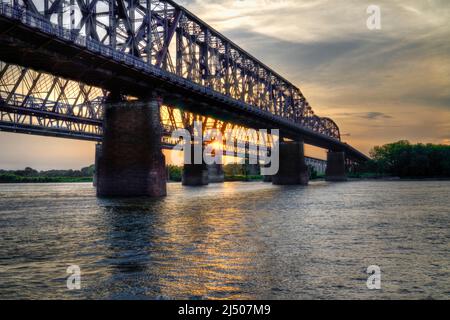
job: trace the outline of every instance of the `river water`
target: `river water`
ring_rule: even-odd
[[[137,199],[108,200],[95,198],[95,189],[90,184],[60,184],[0,185],[0,299],[235,299],[450,299],[450,182],[358,181],[338,184],[314,182],[308,187],[278,187],[262,183],[228,183],[199,188],[185,188],[178,184],[168,184],[169,197],[159,200]],[[67,290],[68,265],[78,265],[81,271],[81,290]],[[366,283],[370,264],[381,267],[381,290],[368,290]]]

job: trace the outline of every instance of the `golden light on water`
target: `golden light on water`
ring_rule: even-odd
[[[243,245],[236,242],[236,238],[251,231],[254,227],[244,210],[237,208],[232,205],[226,208],[221,207],[220,214],[213,200],[215,191],[210,190],[209,197],[198,197],[189,204],[184,202],[185,207],[181,208],[182,201],[166,201],[161,209],[172,213],[160,218],[161,231],[153,241],[165,243],[165,245],[154,258],[158,259],[166,257],[180,257],[179,249],[188,248],[192,254],[188,255],[183,255],[183,259],[174,263],[169,262],[161,265],[157,270],[153,269],[150,271],[155,274],[164,274],[164,277],[158,277],[158,285],[162,296],[172,296],[174,291],[181,296],[212,298],[217,295],[226,295],[227,299],[246,299],[253,298],[245,292],[240,284],[249,281],[248,275],[253,273],[256,265],[255,252],[262,250],[264,244],[258,240]],[[217,190],[223,200],[234,197],[243,198],[233,183],[225,183],[221,189]],[[171,281],[184,274],[190,281]],[[201,206],[202,210],[195,209]]]

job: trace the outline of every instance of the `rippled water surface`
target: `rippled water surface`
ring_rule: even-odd
[[[217,298],[268,299],[352,299],[379,298],[450,299],[450,182],[388,182],[374,181],[337,184],[317,182],[307,187],[277,187],[261,183],[229,183],[201,188],[185,188],[177,184],[169,184],[169,197],[159,200],[138,199],[116,200],[97,199],[93,188],[90,184],[0,185],[0,298],[67,299],[213,299]],[[366,286],[366,270],[369,265],[379,265],[382,270],[382,291],[369,291]],[[66,285],[68,265],[80,265],[82,274],[80,291],[68,291]]]

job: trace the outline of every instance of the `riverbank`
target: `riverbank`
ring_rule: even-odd
[[[404,182],[411,181],[432,181],[450,181],[450,177],[446,177],[438,178],[440,177],[422,178],[410,178],[390,177],[383,177],[379,178],[349,178],[349,181],[388,181],[386,182],[393,181],[406,181]]]
[[[95,169],[93,164],[91,166],[83,168],[79,170],[55,170],[39,171],[29,167],[22,170],[0,170],[0,183],[69,183],[92,182]]]
[[[93,182],[93,177],[23,177],[8,175],[0,175],[0,184],[14,184],[21,183],[25,184],[38,183],[84,183]]]
[[[45,178],[33,178],[15,179],[7,181],[2,181],[0,178],[0,184],[18,184],[49,183],[93,183],[93,178],[91,177],[69,178],[65,177]],[[391,181],[394,182],[398,181],[409,182],[417,182],[424,181],[422,182],[443,181],[450,181],[450,177],[446,178],[412,178],[384,177],[382,178],[349,178],[348,181],[374,181],[387,182]],[[235,176],[233,177],[226,177],[224,182],[254,182],[263,181],[263,176],[253,176],[249,177],[241,176]],[[325,181],[324,177],[319,178],[311,179],[312,182]],[[181,183],[181,181],[177,181],[169,180],[168,183],[174,184]]]

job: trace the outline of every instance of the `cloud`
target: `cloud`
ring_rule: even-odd
[[[366,23],[367,18],[366,9],[374,1],[360,0],[237,0],[186,0],[180,2],[203,19],[223,32],[239,27],[240,29],[259,33],[273,37],[291,41],[321,41],[325,39],[333,39],[337,41],[349,38],[363,37],[368,34]],[[398,0],[378,0],[376,4],[380,6],[382,13],[382,28],[392,35],[411,35],[426,32],[433,28],[441,27],[447,23],[450,16],[449,3],[445,0],[410,0],[406,1]]]
[[[384,119],[388,119],[392,118],[392,117],[383,113],[379,112],[368,112],[363,115],[361,115],[361,119],[362,118],[370,120]]]
[[[389,1],[381,0],[377,3],[382,8],[382,30],[374,32],[366,28],[366,8],[372,2],[357,0],[342,1],[308,0],[214,0],[183,1],[187,8],[218,29],[235,42],[299,86],[317,110],[347,106],[361,107],[361,103],[371,107],[384,104],[397,105],[403,104],[426,105],[432,107],[450,108],[450,3],[432,0]]]
[[[366,112],[362,113],[345,113],[344,115],[351,117],[356,117],[369,120],[389,119],[393,118],[392,117],[382,112]]]
[[[393,118],[392,117],[384,113],[380,112],[366,112],[362,113],[344,113],[338,114],[338,116],[351,117],[356,117],[369,120],[389,119]]]

